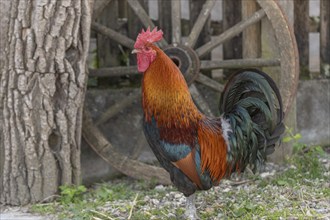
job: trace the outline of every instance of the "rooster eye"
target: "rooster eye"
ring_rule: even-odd
[[[147,52],[151,50],[151,48],[150,47],[146,47],[145,49]]]

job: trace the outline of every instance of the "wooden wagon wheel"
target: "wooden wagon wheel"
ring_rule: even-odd
[[[165,39],[158,44],[172,59],[179,67],[189,85],[191,94],[198,107],[205,113],[209,115],[214,115],[204,98],[196,86],[196,82],[202,84],[209,88],[218,92],[222,91],[224,86],[206,75],[200,74],[200,71],[229,68],[279,66],[280,70],[280,89],[283,97],[285,113],[289,111],[292,102],[296,92],[299,71],[298,66],[298,54],[294,35],[289,25],[286,17],[282,11],[276,0],[267,1],[257,0],[260,9],[247,18],[238,23],[221,34],[213,37],[211,41],[201,46],[195,47],[198,38],[216,0],[207,0],[204,4],[202,9],[192,28],[188,37],[184,40],[181,33],[181,14],[180,1],[176,0],[171,1],[172,28],[171,39]],[[240,33],[263,18],[265,18],[269,20],[274,31],[278,49],[280,53],[269,59],[260,58],[227,60],[209,60],[202,58],[216,47]],[[114,41],[129,49],[133,49],[134,40],[124,35],[98,23],[95,22],[91,25],[93,30],[107,36]],[[108,155],[104,154],[106,148],[113,147],[109,142],[106,147],[93,144],[95,129],[87,116],[88,126],[83,127],[84,137],[100,155],[116,168],[116,165],[108,157],[112,155],[108,148]],[[128,67],[115,67],[98,69],[91,71],[91,75],[99,77],[106,76],[118,76],[139,74],[135,65]],[[107,110],[100,118],[97,123],[103,123],[118,112],[122,108],[128,107],[134,100],[139,99],[140,93],[136,93]],[[138,0],[127,0],[128,4],[133,10],[144,26],[154,28],[154,24]],[[137,173],[135,177],[141,176]]]

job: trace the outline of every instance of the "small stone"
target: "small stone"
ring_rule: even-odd
[[[155,188],[155,190],[162,191],[166,190],[164,189],[166,188],[162,185],[157,185]],[[167,194],[166,193],[166,195],[167,195]]]
[[[268,172],[263,172],[265,173],[261,173],[260,176],[261,178],[265,178],[269,176],[271,174]]]
[[[186,200],[184,197],[183,197],[179,198],[179,199],[178,203],[183,204],[187,201]]]
[[[160,203],[159,200],[155,199],[151,199],[152,204],[157,205]]]
[[[176,199],[178,199],[182,197],[183,196],[179,194],[175,194],[174,197]]]
[[[328,213],[329,210],[324,208],[319,208],[321,209],[315,209],[316,212],[320,214],[323,214]]]
[[[222,190],[224,192],[229,192],[231,189],[228,187]]]
[[[295,169],[296,171],[297,167],[296,166],[291,164],[289,168],[291,169]]]

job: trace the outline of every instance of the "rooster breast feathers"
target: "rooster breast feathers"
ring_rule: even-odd
[[[210,188],[224,176],[226,172],[226,145],[222,133],[220,119],[212,119],[205,117],[200,120],[199,124],[194,131],[188,131],[196,134],[193,141],[185,142],[184,140],[180,143],[175,143],[162,138],[161,133],[165,131],[159,128],[155,119],[154,118],[149,122],[144,119],[144,129],[145,135],[150,146],[160,163],[170,174],[172,181],[177,188],[187,196],[195,192],[196,189],[206,190]],[[203,146],[207,147],[203,159],[201,152]],[[213,164],[214,169],[211,168]]]

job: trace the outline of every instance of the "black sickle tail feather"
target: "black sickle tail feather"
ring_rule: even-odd
[[[278,88],[273,80],[266,74],[260,70],[252,69],[246,69],[238,72],[231,77],[226,85],[221,97],[220,104],[220,112],[224,115],[222,116],[231,126],[232,132],[229,133],[228,140],[230,146],[227,155],[227,160],[233,172],[235,169],[244,170],[247,164],[250,164],[255,172],[259,164],[264,162],[267,156],[275,151],[275,145],[279,140],[285,129],[283,122],[284,115],[281,96]]]

